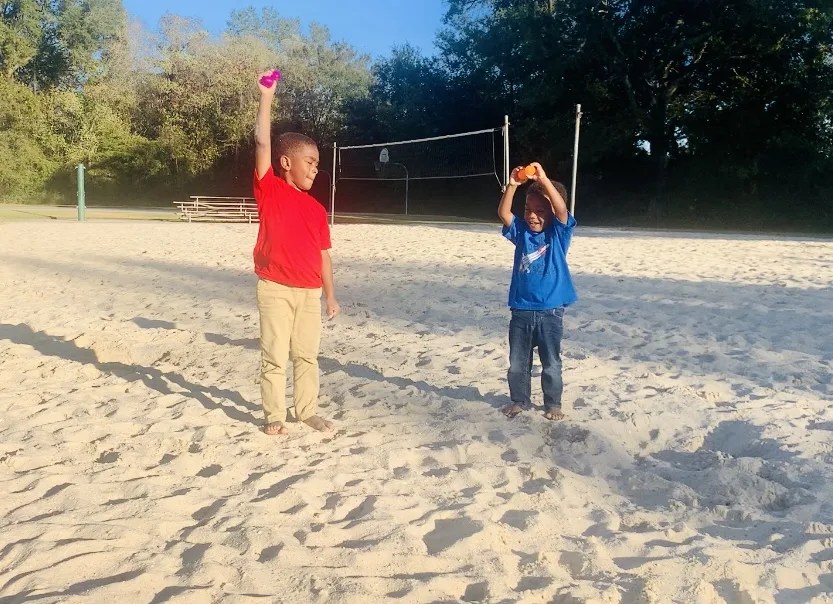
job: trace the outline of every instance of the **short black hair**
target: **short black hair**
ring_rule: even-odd
[[[311,138],[303,134],[295,132],[285,132],[280,135],[276,141],[275,150],[278,158],[282,156],[288,156],[304,147],[311,146],[317,148],[317,143]]]
[[[549,198],[543,186],[538,180],[532,183],[527,191],[527,195],[531,193],[542,196],[547,199]],[[551,181],[555,189],[562,197],[565,203],[568,203],[568,194],[565,186],[560,181]]]

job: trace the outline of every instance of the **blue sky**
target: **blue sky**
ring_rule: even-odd
[[[199,18],[210,32],[218,33],[224,29],[228,17],[233,9],[253,6],[257,9],[271,5],[282,17],[300,19],[302,26],[317,22],[329,28],[333,40],[346,42],[361,52],[369,54],[375,58],[389,55],[391,47],[409,42],[425,55],[435,54],[434,41],[446,9],[444,0],[303,0],[291,2],[284,0],[260,1],[201,0],[122,0],[130,16],[140,19],[150,30],[156,30],[159,18],[167,12],[189,17]]]

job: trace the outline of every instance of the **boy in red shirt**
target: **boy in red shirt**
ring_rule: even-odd
[[[288,433],[285,424],[287,414],[285,396],[287,359],[291,358],[293,365],[295,415],[298,420],[319,431],[333,431],[333,423],[316,415],[319,388],[319,371],[318,358],[321,330],[321,296],[323,291],[329,320],[341,312],[334,293],[331,258],[329,252],[331,245],[327,215],[323,206],[307,193],[318,171],[319,154],[316,142],[300,133],[284,133],[278,138],[275,151],[278,175],[273,171],[271,137],[271,107],[277,83],[266,86],[259,76],[260,101],[255,126],[256,159],[254,187],[260,222],[257,240],[253,254],[256,273],[259,277],[257,293],[261,335],[261,391],[266,423],[264,431],[267,435],[284,435]]]

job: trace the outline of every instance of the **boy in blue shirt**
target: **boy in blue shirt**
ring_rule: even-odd
[[[516,218],[511,211],[513,198],[524,174],[522,167],[514,168],[499,204],[498,215],[503,225],[502,234],[515,245],[514,263],[508,299],[511,315],[509,330],[510,367],[507,373],[511,402],[501,410],[508,418],[513,418],[531,405],[531,375],[533,351],[537,346],[542,368],[541,382],[544,399],[544,417],[550,420],[564,419],[561,404],[563,388],[561,354],[564,308],[578,299],[570,276],[566,256],[576,222],[566,206],[566,191],[561,183],[550,181],[540,163],[532,162],[535,173],[529,176],[532,183],[527,190],[523,221]]]

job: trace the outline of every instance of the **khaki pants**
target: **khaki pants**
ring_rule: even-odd
[[[286,421],[286,371],[288,357],[293,361],[293,373],[295,417],[299,421],[303,421],[316,414],[319,388],[319,371],[318,358],[322,322],[321,313],[321,288],[311,289],[286,286],[260,278],[257,285],[257,300],[260,317],[261,349],[262,354],[261,371],[261,385],[262,403],[267,423]]]

